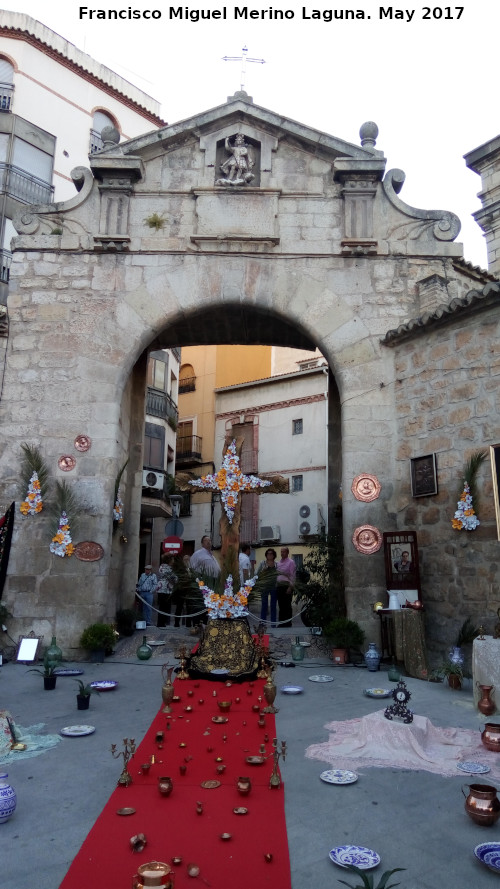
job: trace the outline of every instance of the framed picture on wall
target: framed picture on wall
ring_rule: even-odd
[[[411,458],[410,462],[411,472],[411,485],[413,497],[428,496],[438,494],[437,471],[436,454],[432,453],[421,457]]]
[[[413,602],[421,599],[419,567],[419,558],[416,532],[384,532],[383,539],[387,591],[392,592],[397,592],[400,604],[404,605],[406,600]]]
[[[490,455],[493,487],[493,491],[497,528],[497,539],[500,540],[500,444],[490,446]]]

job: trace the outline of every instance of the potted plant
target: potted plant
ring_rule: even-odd
[[[89,708],[90,698],[90,694],[99,694],[100,692],[89,684],[84,684],[82,680],[73,680],[79,683],[79,690],[76,696],[77,698],[77,710],[85,710]]]
[[[48,662],[44,665],[43,669],[39,668],[31,668],[26,672],[35,672],[41,675],[44,680],[44,690],[54,690],[56,686],[57,675],[55,671],[57,664],[52,664]]]
[[[365,633],[357,622],[350,620],[345,617],[337,617],[332,620],[323,627],[323,634],[332,646],[332,658],[336,664],[348,663],[349,657],[349,649],[360,649],[363,644],[365,637]]]
[[[356,866],[347,864],[345,865],[346,869],[356,874],[361,882],[354,886],[343,880],[338,881],[351,888],[349,889],[393,889],[393,887],[399,886],[399,883],[394,883],[388,884],[389,878],[396,872],[405,870],[405,868],[397,868],[384,872],[376,886],[374,883],[374,876],[371,874],[367,874],[362,870]]]
[[[93,662],[103,662],[105,654],[111,653],[115,640],[115,631],[111,625],[103,623],[94,623],[86,628],[81,635],[80,642],[81,647],[89,651]]]
[[[447,659],[434,671],[434,675],[443,678],[447,678],[450,688],[457,689],[461,689],[463,680],[466,675],[464,671],[463,664],[457,661]]]

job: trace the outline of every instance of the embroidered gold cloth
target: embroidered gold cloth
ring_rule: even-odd
[[[197,650],[190,660],[188,669],[201,673],[210,673],[214,670],[225,669],[233,677],[245,676],[252,673],[258,666],[257,652],[253,641],[247,617],[231,619],[209,619],[205,629],[204,635]]]

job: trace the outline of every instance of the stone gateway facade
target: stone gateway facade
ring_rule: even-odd
[[[376,147],[377,127],[370,122],[361,126],[359,147],[257,107],[245,93],[237,93],[220,107],[119,145],[112,130],[103,149],[72,174],[79,193],[63,204],[32,207],[18,219],[5,334],[5,367],[0,405],[0,508],[25,498],[18,485],[22,441],[38,447],[54,480],[66,480],[78,501],[80,522],[74,542],[93,542],[102,547],[101,559],[61,558],[48,552],[53,527],[47,514],[22,517],[18,506],[4,600],[14,618],[13,631],[55,635],[68,651],[77,645],[82,627],[95,620],[113,620],[116,609],[131,603],[137,574],[146,358],[149,349],[209,343],[271,344],[320,349],[331,367],[330,446],[335,452],[329,480],[330,510],[334,511],[342,490],[346,591],[349,614],[373,635],[372,603],[386,596],[383,550],[364,555],[351,542],[355,529],[367,524],[383,531],[416,530],[419,542],[422,592],[429,649],[439,651],[452,643],[458,627],[469,614],[486,626],[500,604],[497,532],[489,462],[479,472],[481,526],[474,532],[454,531],[451,526],[467,457],[500,441],[499,402],[500,347],[497,279],[466,264],[456,239],[461,224],[451,212],[411,208],[399,197],[405,176],[400,170],[385,171],[386,159]],[[410,458],[436,453],[439,493],[415,499],[410,486]],[[369,503],[358,500],[351,492],[352,480],[361,473],[377,475],[381,494]],[[113,529],[114,484],[127,458],[122,481],[126,542]],[[74,440],[84,434],[91,447],[79,453]],[[69,455],[77,462],[68,472],[59,458]]]

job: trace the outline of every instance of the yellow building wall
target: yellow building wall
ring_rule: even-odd
[[[271,376],[271,367],[272,347],[266,346],[217,345],[216,372],[216,387],[223,387],[265,378]]]

